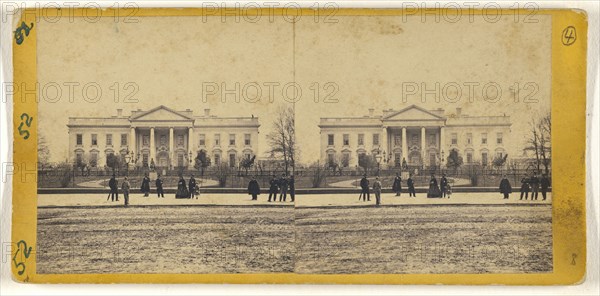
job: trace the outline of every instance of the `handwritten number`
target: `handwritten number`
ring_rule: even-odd
[[[33,120],[33,117],[30,117],[27,113],[23,113],[20,118],[21,118],[21,122],[18,128],[19,134],[20,135],[24,137],[22,138],[26,140],[30,137],[30,133],[28,129],[30,127]],[[25,124],[27,128],[23,129]]]
[[[22,22],[20,26],[15,29],[14,33],[14,37],[16,41],[17,45],[21,45],[23,42],[25,37],[30,35],[29,34],[32,29],[33,29],[34,25],[33,23],[29,24],[32,26],[27,26],[26,22]]]
[[[32,250],[32,247],[28,247],[27,244],[24,240],[22,240],[17,243],[17,247],[18,247],[16,252],[12,259],[14,264],[17,269],[18,276],[19,275],[23,275],[26,269],[25,261],[29,258],[30,255]],[[18,255],[22,253],[22,257]],[[19,257],[19,261],[17,261],[17,257]]]

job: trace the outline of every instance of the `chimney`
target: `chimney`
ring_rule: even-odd
[[[208,117],[209,115],[210,117],[210,109],[206,108],[208,109],[204,109],[204,115]]]
[[[122,117],[122,113],[123,109],[117,109],[117,117]]]
[[[373,117],[374,111],[373,107],[372,109],[371,107],[369,110],[369,117]]]
[[[456,116],[459,117],[460,117],[462,112],[462,108],[458,107],[456,109]]]

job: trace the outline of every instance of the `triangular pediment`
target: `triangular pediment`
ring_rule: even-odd
[[[402,120],[443,120],[446,119],[429,111],[420,107],[413,105],[396,112],[394,112],[384,117],[383,120],[395,121]]]
[[[188,121],[193,120],[193,118],[164,106],[160,106],[145,112],[132,116],[131,120],[134,121]]]

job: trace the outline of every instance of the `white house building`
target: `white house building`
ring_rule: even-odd
[[[231,166],[236,166],[242,157],[250,157],[258,152],[258,117],[220,117],[210,114],[210,109],[205,109],[203,115],[195,115],[192,110],[177,111],[161,105],[153,109],[145,111],[139,109],[126,116],[122,114],[122,109],[117,109],[117,114],[109,117],[70,117],[68,122],[69,142],[69,159],[74,162],[85,159],[91,166],[104,166],[108,154],[120,154],[132,164],[138,166],[148,166],[153,163],[158,168],[171,169],[177,167],[191,168],[199,150],[205,150],[213,165],[225,161]]]
[[[369,115],[362,117],[321,118],[320,122],[321,160],[327,163],[337,162],[342,166],[355,167],[360,154],[378,155],[383,166],[394,167],[401,166],[404,159],[408,165],[421,165],[426,166],[443,165],[451,150],[456,150],[463,159],[463,163],[476,163],[489,164],[494,158],[508,154],[515,155],[510,141],[511,125],[510,116],[470,116],[463,114],[461,108],[457,108],[453,114],[447,114],[444,109],[429,110],[413,105],[398,111],[386,110],[380,115],[374,115],[374,109],[369,109]]]

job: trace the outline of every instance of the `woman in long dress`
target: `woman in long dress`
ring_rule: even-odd
[[[427,193],[427,197],[430,198],[440,198],[441,196],[441,192],[439,186],[438,188],[438,183],[434,175],[435,174],[431,174],[431,179],[429,183],[429,188]]]
[[[178,185],[176,194],[176,198],[189,198],[189,192],[186,185],[186,181],[184,180],[183,176],[180,176],[180,178],[178,182]]]

